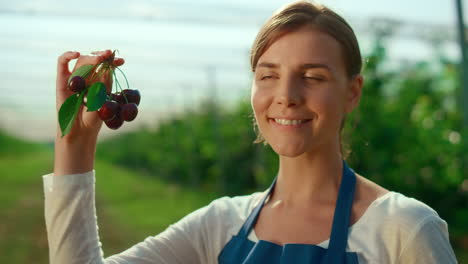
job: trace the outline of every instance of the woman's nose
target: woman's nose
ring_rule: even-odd
[[[280,104],[289,107],[297,105],[301,103],[302,101],[302,97],[300,89],[300,85],[298,82],[291,78],[287,78],[282,80],[277,88],[276,104]]]

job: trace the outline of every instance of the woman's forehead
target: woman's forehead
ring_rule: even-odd
[[[285,66],[290,66],[303,67],[303,65],[326,65],[331,69],[339,67],[344,67],[344,63],[342,55],[342,50],[339,42],[329,35],[321,31],[309,27],[305,27],[295,31],[286,33],[274,40],[271,44],[260,57],[256,66],[268,64],[276,65],[280,67]]]

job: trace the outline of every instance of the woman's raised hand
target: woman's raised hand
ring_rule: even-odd
[[[85,106],[81,106],[75,120],[69,133],[62,138],[60,127],[57,122],[57,129],[55,145],[55,155],[54,174],[59,175],[88,172],[94,168],[94,156],[98,134],[103,122],[100,120],[96,111],[91,112],[87,112]],[[56,85],[56,101],[57,117],[60,107],[67,98],[73,94],[68,88],[68,79],[72,73],[69,69],[69,61],[77,59],[75,66],[73,71],[82,66],[89,64],[96,65],[111,57],[113,55],[111,50],[93,52],[92,55],[82,55],[78,52],[68,51],[61,55],[58,59]],[[101,75],[99,81],[104,83],[109,93],[112,86],[112,77],[110,73]],[[125,61],[121,58],[114,58],[114,66],[121,66]]]
[[[57,115],[61,106],[66,99],[73,94],[68,88],[68,80],[71,74],[69,70],[69,62],[74,59],[78,59],[76,63],[73,71],[82,66],[90,64],[92,65],[96,65],[112,56],[112,52],[109,50],[93,52],[92,55],[81,55],[77,52],[67,51],[58,58],[56,88],[56,103]],[[70,133],[64,137],[72,141],[78,137],[96,137],[102,125],[102,122],[95,111],[91,112],[86,112],[86,107],[82,106],[71,129]],[[108,74],[102,74],[100,81],[104,83],[109,93],[112,86],[112,77]],[[114,66],[121,66],[125,61],[121,58],[114,58]],[[58,137],[61,131],[57,128],[57,135]]]

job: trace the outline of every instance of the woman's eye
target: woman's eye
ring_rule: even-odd
[[[259,79],[264,80],[271,79],[274,77],[270,75],[266,76],[263,76]]]
[[[313,76],[305,76],[302,78],[309,80],[320,81],[324,81],[325,79],[321,77]]]

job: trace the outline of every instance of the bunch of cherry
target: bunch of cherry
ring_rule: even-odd
[[[121,92],[115,93],[111,93],[108,99],[98,111],[98,114],[101,120],[105,122],[106,126],[112,129],[118,129],[123,123],[125,121],[129,122],[134,120],[138,113],[138,104],[139,106],[141,96],[138,90],[129,89],[125,89]]]
[[[125,121],[129,122],[134,120],[138,113],[138,106],[140,102],[141,96],[139,91],[134,89],[125,89],[118,92],[107,94],[105,101],[98,111],[99,118],[104,121],[107,127],[114,130],[120,128]],[[81,76],[74,76],[69,83],[69,89],[75,93],[80,93],[86,89],[86,80]],[[84,101],[83,104],[87,105]]]

